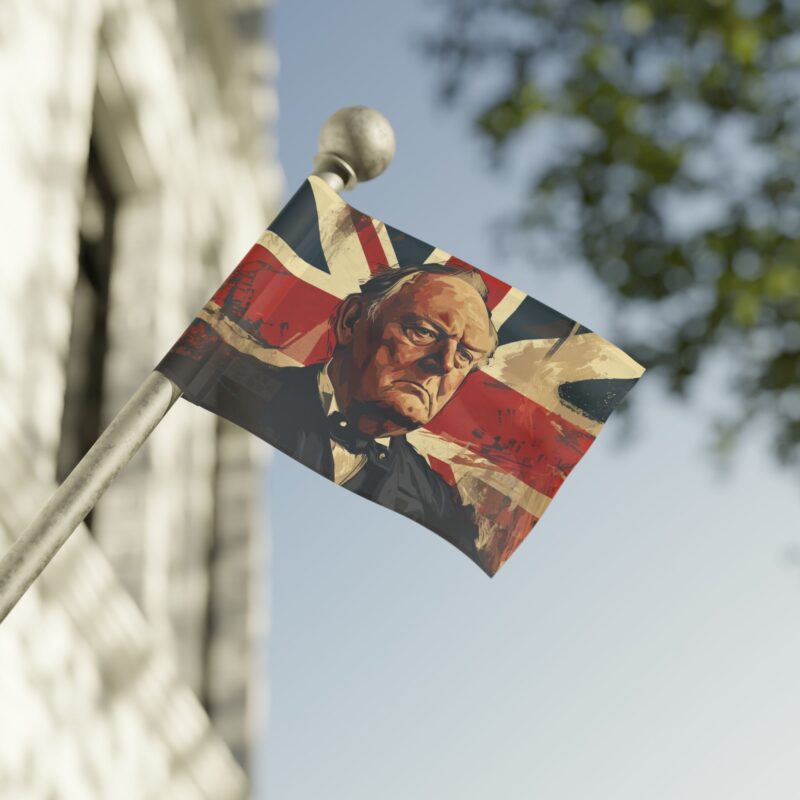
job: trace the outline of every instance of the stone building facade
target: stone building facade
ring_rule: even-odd
[[[148,373],[273,216],[283,186],[269,131],[275,114],[274,56],[265,33],[265,0],[3,0],[0,7],[0,212],[4,326],[0,354],[0,549],[8,545]],[[251,746],[265,705],[264,668],[258,663],[267,623],[263,491],[264,446],[243,432],[184,402],[178,403],[50,566],[0,627],[0,798],[52,798],[236,798],[248,796]]]

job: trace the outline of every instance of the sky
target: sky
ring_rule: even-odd
[[[273,800],[539,799],[556,800],[706,800],[796,799],[800,794],[800,571],[790,556],[800,545],[798,475],[775,466],[760,430],[747,431],[734,461],[724,469],[709,453],[709,412],[719,402],[721,369],[712,364],[688,404],[668,398],[658,377],[646,376],[634,392],[631,425],[613,417],[527,540],[493,580],[439,538],[400,516],[362,500],[276,452],[265,484],[271,510],[270,603],[272,621],[268,648],[269,718],[257,765],[257,797]],[[533,263],[522,254],[501,252],[492,226],[521,200],[522,181],[509,167],[493,172],[487,151],[471,132],[464,111],[442,107],[437,97],[435,65],[423,58],[416,44],[435,19],[419,1],[349,0],[343,3],[278,3],[269,32],[280,54],[278,145],[289,196],[311,170],[318,132],[325,118],[343,105],[371,105],[390,118],[398,140],[397,156],[385,174],[344,196],[355,207],[476,264],[613,340],[616,312],[607,297],[579,271]]]

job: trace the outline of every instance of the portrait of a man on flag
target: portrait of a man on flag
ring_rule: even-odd
[[[641,366],[590,330],[463,261],[353,209],[320,180],[312,177],[306,182],[157,368],[179,385],[188,399],[236,423],[337,484],[414,520],[456,546],[491,575],[501,566],[531,529],[570,470],[584,454],[613,409],[642,373]]]

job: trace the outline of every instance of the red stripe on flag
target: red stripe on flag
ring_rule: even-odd
[[[432,455],[428,455],[428,460],[432,469],[440,475],[446,482],[452,486],[455,486],[456,482],[452,467],[448,462],[439,459]]]
[[[488,291],[487,306],[491,311],[498,304],[512,287],[503,281],[493,276],[454,256],[451,256],[446,263],[458,266],[468,270],[473,270],[479,273],[483,279],[487,287]]]
[[[371,217],[351,208],[351,217],[371,273],[375,273],[388,267],[388,260],[385,254]]]
[[[281,350],[291,357],[306,364],[323,360],[330,356],[332,345],[327,324],[340,301],[337,297],[301,280],[288,271],[272,252],[256,244],[211,299],[222,307],[225,314],[262,345]]]
[[[222,343],[222,339],[213,328],[201,319],[195,318],[190,325],[171,348],[170,353],[199,362],[209,359]]]
[[[426,428],[435,434],[467,446],[472,451],[549,497],[553,496],[571,470],[592,444],[594,437],[506,385],[480,371],[471,376],[444,409]]]
[[[476,512],[491,523],[492,535],[483,549],[479,551],[479,557],[485,569],[492,575],[497,571],[526,537],[539,518],[531,514],[522,507],[511,502],[506,495],[484,483],[481,496],[475,505]]]
[[[506,562],[524,540],[538,521],[537,517],[529,514],[519,507],[514,507],[513,509],[505,510],[495,520],[501,528],[491,540],[487,548],[480,552],[480,559],[491,576]],[[509,515],[513,518],[509,521],[503,518]]]
[[[514,502],[514,498],[480,480],[480,490],[469,499],[479,517],[483,517],[491,527],[492,534],[487,543],[478,553],[479,562],[489,574],[493,575],[526,537],[539,518]],[[429,455],[428,458],[431,468],[452,486],[456,486],[456,479],[450,463]]]

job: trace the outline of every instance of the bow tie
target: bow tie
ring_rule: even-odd
[[[330,438],[335,441],[353,454],[366,454],[372,448],[374,448],[374,440],[360,434],[347,420],[341,412],[335,411],[327,417],[328,431]]]

